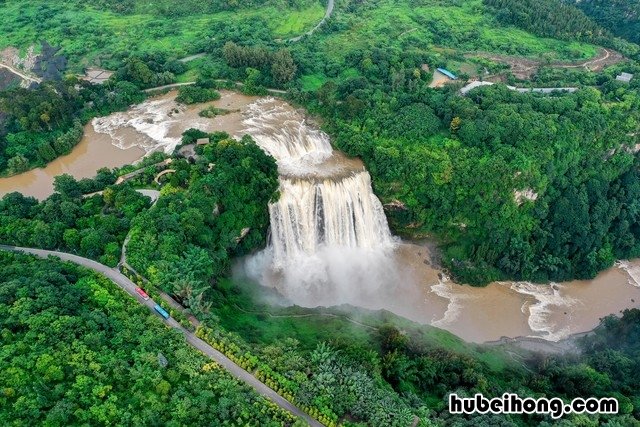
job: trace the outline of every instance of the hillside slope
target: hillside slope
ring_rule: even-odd
[[[620,37],[635,43],[640,43],[640,0],[566,0],[570,2],[575,2],[575,5],[601,26]]]

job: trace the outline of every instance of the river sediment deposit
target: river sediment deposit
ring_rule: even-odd
[[[390,232],[382,205],[372,191],[371,178],[360,160],[349,158],[332,148],[328,136],[316,128],[300,111],[278,99],[250,97],[222,90],[222,99],[189,107],[175,103],[176,91],[153,98],[124,112],[96,119],[86,126],[84,137],[69,155],[58,158],[45,167],[0,180],[0,195],[16,191],[42,199],[53,192],[53,177],[66,172],[78,178],[92,177],[99,168],[120,166],[134,162],[154,151],[172,152],[185,129],[197,128],[207,132],[225,131],[236,137],[249,133],[262,148],[277,160],[280,176],[280,199],[270,205],[271,227],[268,248],[242,262],[243,273],[262,285],[277,288],[286,303],[310,307],[348,304],[373,309],[386,309],[415,321],[449,330],[467,341],[482,342],[508,337],[531,336],[553,341],[593,329],[602,317],[640,305],[640,260],[619,263],[592,280],[540,285],[514,282],[494,283],[481,289],[455,284],[434,264],[430,247],[400,241]],[[210,119],[197,114],[209,105],[233,111]]]

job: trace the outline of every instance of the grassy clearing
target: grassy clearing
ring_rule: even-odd
[[[288,19],[282,21],[275,27],[273,29],[274,34],[284,37],[285,36],[295,36],[310,30],[312,28],[321,20],[325,12],[324,7],[318,3],[309,8],[298,11],[291,11],[288,16]]]
[[[302,76],[301,81],[303,89],[307,91],[314,91],[320,88],[327,80],[325,76],[321,74],[312,74],[310,75]]]
[[[461,2],[448,2],[440,0],[423,0],[416,8],[415,3],[407,0],[380,0],[375,7],[361,8],[351,14],[337,12],[336,19],[344,31],[317,35],[320,39],[319,47],[326,56],[337,63],[343,63],[348,53],[361,49],[385,46],[401,50],[413,49],[433,54],[435,50],[441,47],[451,48],[454,52],[485,51],[531,57],[540,57],[544,55],[554,60],[570,60],[590,58],[596,55],[597,47],[584,43],[568,42],[538,37],[514,27],[506,27],[497,22],[485,9],[481,0],[472,0]]]
[[[0,49],[11,46],[23,49],[44,39],[53,45],[62,47],[62,52],[68,56],[73,67],[91,63],[96,64],[109,59],[116,53],[125,53],[160,50],[179,57],[193,52],[199,42],[208,36],[215,36],[210,32],[213,25],[239,26],[251,22],[262,22],[272,34],[273,38],[283,38],[307,31],[323,18],[324,8],[319,2],[298,11],[288,7],[263,7],[210,14],[195,14],[178,18],[172,18],[149,14],[122,15],[68,2],[55,3],[42,0],[26,2],[22,0],[8,0],[0,9]]]

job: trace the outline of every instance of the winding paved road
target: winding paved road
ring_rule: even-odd
[[[152,206],[155,204],[160,196],[160,192],[158,190],[148,189],[136,189],[135,191],[142,195],[150,198],[151,200]],[[103,190],[95,192],[82,195],[83,198],[87,198],[96,195],[100,195],[104,193],[104,191]]]
[[[199,53],[182,58],[177,61],[184,63],[190,62],[197,59],[202,58],[206,56],[206,53],[204,52],[200,52],[202,53]]]
[[[178,88],[182,86],[186,86],[193,85],[197,82],[193,81],[191,82],[176,83],[145,89],[144,92],[148,93],[150,92],[159,91],[167,89],[171,89]]]
[[[328,0],[325,14],[321,21],[313,28],[309,31],[301,35],[287,40],[289,42],[296,42],[302,39],[303,37],[312,35],[315,31],[321,27],[331,16],[333,12],[334,8],[334,0]]]
[[[194,81],[191,82],[175,83],[167,85],[145,89],[144,92],[149,93],[169,89],[173,89],[185,86],[195,85],[197,83]],[[266,92],[274,94],[286,94],[288,91],[278,89],[268,88],[267,87]],[[234,82],[237,87],[241,87],[245,85],[241,82]],[[228,82],[224,79],[217,79],[214,81],[221,82]]]
[[[170,317],[165,323],[185,336],[186,341],[191,345],[219,364],[237,379],[249,385],[261,395],[267,398],[282,408],[303,419],[313,427],[322,427],[323,425],[292,404],[256,378],[229,359],[223,354],[187,330],[174,319]],[[79,265],[92,270],[110,279],[138,302],[154,313],[155,300],[151,299],[144,301],[136,292],[136,285],[125,276],[116,270],[92,260],[68,253],[28,248],[0,245],[0,250],[6,250],[27,253],[43,258],[53,256]]]

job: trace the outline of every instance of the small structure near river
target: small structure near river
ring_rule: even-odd
[[[113,74],[114,72],[98,68],[86,68],[85,75],[80,77],[83,80],[96,84],[102,84],[108,80]]]
[[[432,81],[428,86],[432,88],[437,88],[443,86],[449,82],[457,80],[458,78],[456,75],[447,70],[443,68],[437,68],[434,72]]]
[[[437,68],[437,71],[443,74],[447,77],[452,80],[457,80],[458,78],[456,75],[444,68]]]

